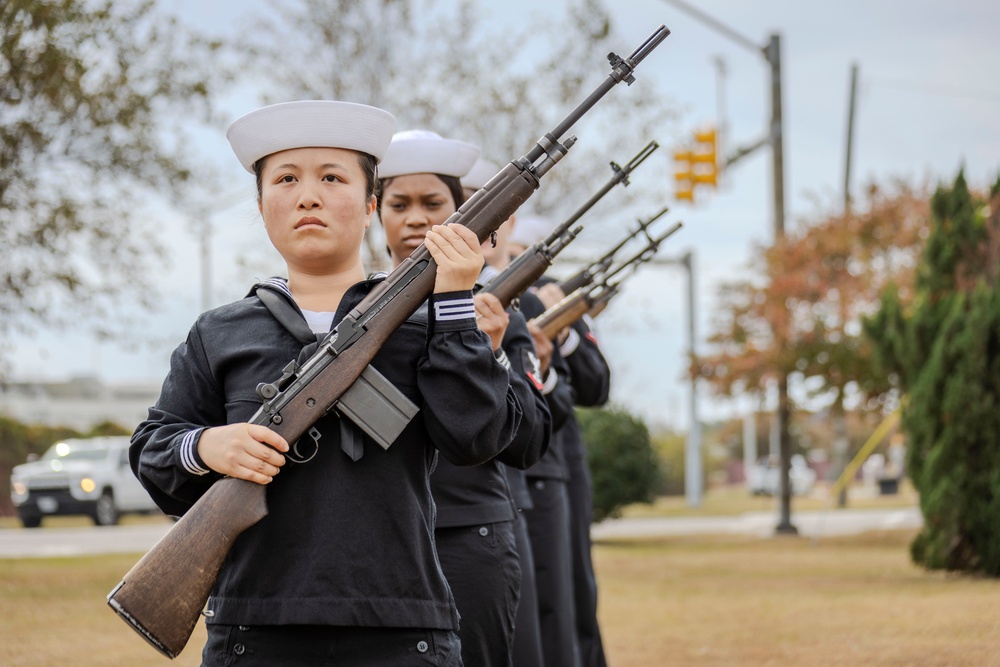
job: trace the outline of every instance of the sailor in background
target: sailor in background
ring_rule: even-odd
[[[476,315],[479,326],[490,338],[498,366],[508,372],[511,386],[522,407],[522,420],[513,442],[492,460],[473,468],[458,468],[443,460],[431,476],[431,488],[437,507],[435,537],[442,568],[454,594],[461,618],[459,632],[465,665],[508,667],[511,663],[515,618],[521,587],[521,568],[515,535],[517,513],[502,463],[517,469],[526,468],[541,458],[548,446],[551,433],[549,410],[535,377],[534,346],[523,317],[518,312],[506,313],[495,296],[480,293],[475,296]],[[381,167],[381,217],[393,265],[401,263],[434,225],[443,223],[465,200],[459,177],[468,174],[479,154],[479,147],[422,130],[399,132],[393,138]]]
[[[533,508],[525,471],[517,467],[504,465],[504,469],[518,514],[514,528],[521,569],[521,593],[516,615],[512,656],[515,667],[544,667],[534,561],[527,524],[523,512]],[[486,265],[480,277],[480,283],[486,284],[509,265],[510,259],[507,241],[516,224],[517,216],[513,215],[498,229],[493,242],[484,243],[482,249]],[[534,350],[538,366],[532,376],[539,384],[547,399],[555,386],[554,382],[544,383],[549,370],[554,347],[551,341],[533,336],[535,343]],[[496,164],[480,158],[469,173],[460,179],[467,199],[487,183],[500,169]],[[544,311],[541,301],[529,291],[519,298],[518,310],[521,317],[534,317]],[[561,413],[557,404],[553,418],[565,419],[566,410],[570,407],[567,399]],[[557,375],[551,370],[553,381]]]
[[[555,431],[550,450],[560,453],[566,481],[572,578],[572,614],[580,662],[585,667],[599,667],[606,664],[597,616],[597,584],[593,569],[590,530],[593,518],[591,478],[582,437],[575,415],[572,411],[561,427]],[[605,404],[608,399],[610,386],[610,369],[597,344],[596,338],[586,316],[558,335],[558,351],[567,368],[575,406],[594,407]],[[511,240],[515,252],[542,240],[555,228],[547,219],[534,217],[527,219]],[[535,292],[547,309],[558,303],[565,295],[553,279],[544,276],[537,284]]]

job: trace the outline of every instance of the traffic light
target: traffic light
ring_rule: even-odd
[[[674,158],[678,165],[678,169],[675,173],[676,186],[675,193],[675,197],[678,201],[685,200],[693,203],[694,185],[691,163],[692,153],[688,150],[681,150],[674,153]]]
[[[704,184],[717,187],[717,175],[716,132],[714,128],[694,133],[696,148],[692,153],[693,173],[693,180],[695,184]]]
[[[685,148],[674,152],[674,158],[678,167],[675,173],[676,186],[675,193],[675,199],[694,202],[694,190],[697,185],[708,185],[717,188],[718,174],[717,147],[717,137],[715,128],[711,128],[694,133],[694,147]]]

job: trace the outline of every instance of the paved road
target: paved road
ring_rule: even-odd
[[[160,539],[173,524],[165,520],[161,523],[136,524],[111,527],[44,528],[38,529],[0,529],[0,558],[45,557],[65,557],[117,553],[144,553]],[[778,516],[773,512],[752,512],[734,516],[657,518],[609,520],[593,527],[592,534],[595,539],[615,539],[691,535],[730,534],[764,537],[773,535]],[[911,529],[921,526],[921,516],[917,508],[896,509],[845,509],[824,511],[796,512],[791,519],[801,535],[815,538],[880,530]]]
[[[59,557],[122,553],[145,553],[173,524],[165,520],[163,522],[117,526],[60,528],[18,529],[0,529],[0,558],[45,557]]]

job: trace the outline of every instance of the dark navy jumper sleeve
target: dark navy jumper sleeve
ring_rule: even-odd
[[[575,399],[572,388],[569,383],[569,369],[562,357],[557,346],[553,354],[547,374],[542,378],[543,384],[542,392],[545,397],[550,412],[552,432],[556,432],[565,422],[572,413]],[[534,319],[545,312],[545,307],[537,296],[530,291],[523,294],[519,299],[519,307],[526,320]]]
[[[430,304],[427,350],[417,367],[417,382],[425,401],[422,409],[427,430],[440,453],[455,465],[478,465],[493,458],[509,445],[517,431],[521,416],[521,409],[514,391],[511,387],[508,371],[494,356],[489,339],[476,325],[471,291],[433,294]]]
[[[226,414],[219,409],[225,403],[211,376],[197,322],[185,342],[172,353],[169,373],[164,382],[156,405],[149,410],[148,419],[141,423],[132,437],[130,462],[134,473],[160,508],[169,515],[182,515],[221,475],[208,469],[196,451],[201,433],[209,426],[226,424]]]
[[[584,318],[571,325],[569,336],[560,347],[560,352],[568,365],[577,405],[588,407],[595,407],[603,405],[607,402],[610,390],[610,368],[599,348],[594,334]]]
[[[508,311],[510,317],[500,350],[501,362],[508,366],[511,386],[516,395],[522,411],[520,426],[512,442],[498,457],[501,462],[519,469],[526,469],[542,458],[548,447],[551,434],[551,417],[545,397],[542,392],[543,385],[539,363],[532,338],[523,315],[516,311]]]

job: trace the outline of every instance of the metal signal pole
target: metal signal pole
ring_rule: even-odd
[[[771,115],[767,136],[751,145],[737,150],[724,161],[727,167],[764,145],[770,145],[772,150],[772,166],[774,230],[775,242],[784,237],[785,217],[781,67],[781,38],[779,33],[772,33],[766,46],[761,47],[753,41],[712,17],[681,0],[665,0],[721,34],[765,59],[770,69]],[[791,437],[789,430],[790,406],[788,396],[788,377],[783,373],[778,373],[778,391],[777,420],[780,461],[780,507],[779,522],[775,529],[777,534],[797,534],[797,528],[791,523],[790,512],[791,491],[790,482]],[[788,332],[774,331],[778,347],[783,346]]]

